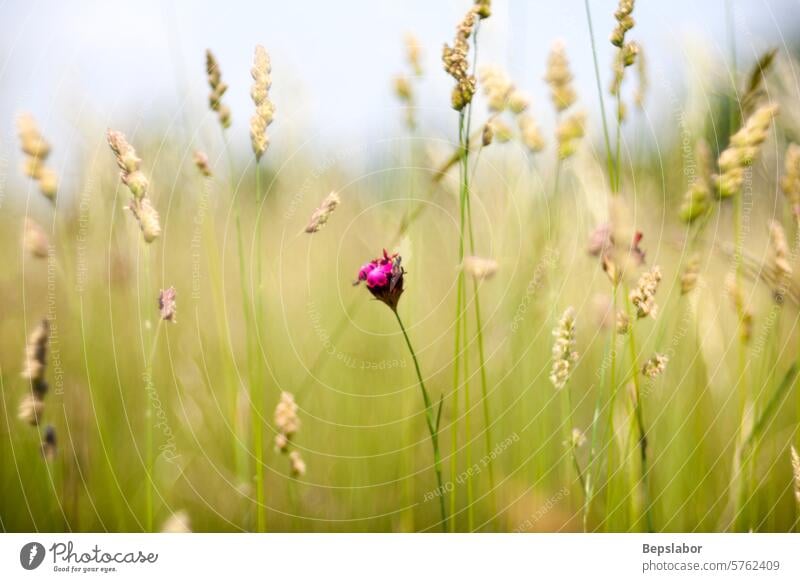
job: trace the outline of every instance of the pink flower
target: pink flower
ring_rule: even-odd
[[[355,284],[365,281],[368,289],[374,297],[382,301],[394,310],[403,291],[403,277],[405,272],[401,264],[401,258],[397,253],[390,255],[384,248],[383,256],[366,263],[359,269],[358,278]]]

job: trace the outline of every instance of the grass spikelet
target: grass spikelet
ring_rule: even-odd
[[[210,49],[206,49],[206,69],[209,86],[211,90],[209,97],[209,106],[211,110],[217,113],[221,126],[225,129],[229,128],[231,124],[231,115],[230,110],[221,100],[228,88],[227,84],[222,81],[220,68],[216,59]]]
[[[558,41],[553,44],[548,57],[545,79],[550,88],[551,99],[557,112],[563,111],[567,109],[575,102],[577,97],[573,85],[573,76],[570,70],[569,63],[564,43],[562,41]]]
[[[546,144],[534,117],[528,113],[523,113],[517,116],[517,121],[520,132],[520,139],[527,149],[532,153],[537,153],[542,151]]]
[[[567,159],[575,153],[579,144],[585,133],[586,113],[582,111],[578,111],[569,115],[563,119],[556,129],[556,136],[558,144],[558,157],[562,160]]]
[[[681,276],[680,285],[681,283],[681,294],[684,295],[688,294],[695,289],[699,278],[700,262],[700,257],[695,253],[688,260]]]
[[[147,195],[149,184],[148,180],[140,170],[141,160],[137,155],[135,150],[128,142],[124,135],[120,131],[107,130],[107,140],[110,147],[115,156],[120,172],[120,179],[128,188],[134,197],[128,208],[139,223],[145,242],[151,243],[160,235],[161,231],[158,213],[152,205]]]
[[[575,336],[575,312],[572,307],[568,307],[563,314],[553,331],[553,335],[555,339],[552,351],[552,366],[549,378],[551,382],[557,390],[563,389],[568,380],[573,367],[578,358],[578,354],[575,350],[576,341]]]
[[[476,79],[469,71],[468,55],[469,51],[469,40],[476,22],[476,9],[471,7],[458,25],[452,48],[448,44],[444,45],[442,58],[445,70],[456,82],[451,95],[451,105],[456,111],[461,111],[472,101],[476,88]]]
[[[45,378],[49,332],[49,322],[44,318],[34,329],[29,336],[26,346],[22,375],[24,379],[28,380],[30,389],[23,398],[18,411],[18,418],[32,425],[39,425],[44,411],[44,398],[48,390],[48,385]]]
[[[202,176],[209,178],[213,176],[208,157],[205,153],[199,150],[195,150],[193,154],[193,161],[196,167]]]
[[[282,452],[287,452],[290,440],[300,427],[300,422],[297,414],[298,408],[293,395],[287,391],[283,391],[274,412],[274,420],[276,429],[278,433],[275,440],[276,449]]]
[[[310,234],[318,232],[328,221],[332,214],[341,202],[339,195],[334,191],[329,194],[323,200],[318,208],[314,210],[306,227],[305,232]]]
[[[629,297],[631,303],[636,310],[636,318],[641,319],[649,316],[655,318],[657,314],[658,308],[655,302],[655,297],[662,275],[659,267],[655,266],[651,269],[643,273],[638,282],[636,287],[630,292]]]
[[[654,379],[664,373],[669,359],[666,355],[656,353],[643,364],[642,373],[648,378]]]
[[[273,121],[275,109],[273,104],[269,99],[269,90],[271,86],[271,65],[269,56],[263,46],[257,45],[255,49],[254,63],[251,69],[251,75],[254,81],[251,90],[251,96],[256,108],[250,122],[250,132],[252,148],[258,162],[269,146],[269,138],[266,132],[267,128]]]
[[[781,187],[790,206],[794,217],[796,221],[800,222],[800,146],[795,143],[790,143],[786,151],[784,165],[784,175],[781,180]]]
[[[27,217],[24,222],[23,237],[23,247],[32,257],[42,259],[47,258],[49,251],[49,242],[47,234],[39,224],[31,218]]]
[[[33,117],[27,113],[21,113],[17,119],[17,128],[21,149],[26,156],[23,166],[23,173],[38,182],[41,193],[52,202],[54,202],[58,187],[58,179],[56,174],[51,168],[47,167],[45,163],[51,151],[51,147],[41,134]]]
[[[695,145],[694,155],[695,159],[695,171],[683,199],[679,212],[681,220],[688,224],[703,216],[712,208],[711,201],[711,153],[706,140],[699,139]]]
[[[740,325],[739,329],[740,333],[740,337],[743,343],[748,343],[752,336],[753,318],[752,312],[745,302],[744,295],[741,288],[738,284],[734,273],[729,273],[726,279],[726,290],[733,306],[738,314],[740,314]]]
[[[42,439],[41,450],[43,458],[48,462],[54,461],[57,455],[57,438],[55,429],[51,424],[45,427]]]
[[[757,156],[761,145],[766,139],[770,125],[778,112],[778,106],[768,104],[757,109],[747,120],[744,126],[731,137],[729,145],[720,155],[718,160],[719,174],[713,175],[713,180],[717,194],[721,198],[728,198],[737,194],[741,189],[745,176],[745,169],[751,165]]]

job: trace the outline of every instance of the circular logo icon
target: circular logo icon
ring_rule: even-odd
[[[33,570],[40,566],[45,557],[45,549],[43,545],[37,542],[29,542],[23,546],[20,552],[20,562],[23,568],[27,570]]]

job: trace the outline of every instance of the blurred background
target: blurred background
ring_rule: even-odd
[[[633,77],[622,88],[630,109],[620,133],[623,199],[632,230],[641,232],[648,265],[661,265],[660,317],[640,322],[637,357],[618,356],[620,399],[609,402],[608,359],[616,339],[610,285],[586,241],[609,217],[609,186],[591,44],[583,2],[496,1],[480,30],[478,65],[498,64],[527,95],[547,147],[533,154],[517,138],[480,149],[471,160],[476,254],[497,261],[497,275],[479,283],[491,423],[484,423],[475,321],[465,328],[467,377],[454,390],[453,363],[459,220],[457,170],[439,172],[456,149],[458,116],[449,104],[452,80],[442,69],[441,52],[471,2],[410,0],[383,2],[78,2],[4,1],[0,21],[0,298],[0,530],[237,531],[257,529],[257,466],[263,475],[267,531],[434,531],[440,528],[428,436],[414,368],[392,314],[353,282],[360,266],[387,248],[401,252],[408,274],[400,307],[434,400],[443,397],[442,442],[453,531],[627,531],[644,530],[627,375],[652,353],[668,353],[671,364],[642,397],[650,431],[652,516],[659,531],[788,531],[798,524],[789,447],[798,438],[799,397],[790,372],[797,355],[797,292],[778,311],[772,290],[761,274],[769,256],[768,219],[781,221],[793,242],[797,229],[780,188],[787,145],[800,139],[797,0],[638,2],[631,33],[646,55],[647,89],[641,108],[632,105]],[[739,100],[754,64],[771,48],[778,49],[761,97],[782,107],[747,184],[744,243],[748,261],[742,295],[754,314],[753,340],[740,358],[738,317],[722,284],[732,265],[733,205],[715,201],[702,237],[679,220],[679,206],[695,171],[696,143],[704,137],[715,161],[738,126]],[[559,163],[553,145],[557,122],[544,78],[548,54],[557,38],[564,41],[580,109],[587,112],[586,136],[574,156]],[[17,419],[26,341],[44,316],[51,325],[45,419],[58,436],[57,454],[42,460],[42,430]],[[162,237],[148,246],[126,207],[131,200],[105,138],[109,128],[123,131],[139,155],[162,226]],[[569,420],[549,379],[554,325],[569,305],[577,309],[579,362],[570,381],[575,414]],[[22,172],[16,121],[23,110],[32,114],[53,151],[46,161],[60,179],[54,206]],[[258,165],[250,149],[251,69],[255,44],[263,44],[272,58],[270,147]],[[615,48],[608,42],[617,2],[591,0],[598,63],[609,122],[616,126],[608,90]],[[291,444],[305,462],[302,472],[273,447],[281,391],[293,393],[302,425]],[[205,49],[217,57],[233,121],[227,132],[208,108]],[[747,460],[748,489],[736,491],[740,439],[767,410],[770,421]],[[593,439],[579,450],[578,461],[598,482],[589,508],[568,454],[572,427]],[[302,232],[311,214],[334,189],[343,200],[325,228],[311,235]],[[32,257],[20,238],[28,217],[41,225],[50,242],[44,259]],[[393,80],[400,73],[413,79],[416,127],[410,131]],[[177,324],[159,323],[158,292],[174,285],[178,294]],[[695,251],[701,274],[694,294],[682,294],[681,276]],[[409,73],[404,34],[420,40],[422,75]],[[488,119],[481,86],[472,109],[476,130]],[[213,177],[201,177],[192,161],[196,149],[207,153]],[[264,441],[261,464],[252,444],[259,431]],[[742,402],[739,389],[746,375],[748,397]]]

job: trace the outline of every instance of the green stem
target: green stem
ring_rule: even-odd
[[[401,318],[396,309],[392,309],[400,327],[413,360],[421,391],[425,408],[426,416],[426,423],[430,434],[433,451],[434,461],[434,466],[439,492],[440,509],[442,519],[441,524],[443,532],[447,530],[447,526],[448,520],[444,497],[445,491],[443,484],[441,466],[441,456],[439,447],[437,419],[438,415],[434,413],[433,407],[427,390],[425,386],[419,363],[416,354]]]
[[[256,368],[257,380],[253,388],[252,400],[255,414],[253,415],[254,421],[258,421],[253,428],[254,449],[256,460],[256,492],[258,507],[257,524],[259,533],[266,530],[264,473],[263,450],[263,433],[261,429],[260,412],[263,408],[263,390],[265,382],[260,348],[256,354]],[[263,328],[262,287],[262,230],[258,219],[256,225],[256,270],[255,305],[256,345],[261,346],[257,340]],[[262,199],[261,190],[261,174],[258,159],[256,159],[255,176],[256,199],[259,206],[255,216],[260,217]]]
[[[633,325],[634,321],[629,316],[631,327],[628,332],[628,340],[631,362],[631,373],[634,385],[635,395],[635,420],[638,433],[638,445],[640,454],[641,486],[643,490],[643,502],[647,531],[651,534],[654,530],[650,503],[649,478],[647,456],[647,438],[642,408],[640,384],[637,361],[637,353],[635,341],[635,331]],[[629,309],[629,304],[626,300],[626,309]]]
[[[589,30],[593,60],[597,90],[599,99],[607,158],[607,163],[609,176],[609,180],[612,185],[612,193],[617,193],[614,189],[615,178],[612,163],[612,155],[607,121],[604,100],[603,92],[599,68],[593,27],[591,13],[588,0],[584,0],[585,11]]]

